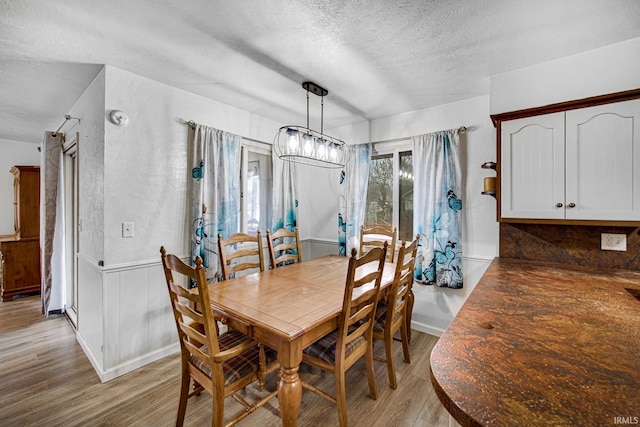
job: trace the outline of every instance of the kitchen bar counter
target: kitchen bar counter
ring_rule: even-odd
[[[461,426],[602,426],[640,423],[640,299],[640,273],[624,270],[601,270],[496,258],[438,342],[431,353],[431,380],[441,401]]]

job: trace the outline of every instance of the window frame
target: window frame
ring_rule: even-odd
[[[272,157],[272,145],[267,143],[243,138],[241,144],[241,166],[240,170],[241,192],[240,196],[241,198],[240,209],[238,217],[240,222],[239,231],[243,233],[247,233],[248,199],[244,196],[247,194],[248,182],[248,153],[251,152]],[[263,237],[267,230],[260,230],[263,235]],[[269,197],[273,196],[272,192]]]
[[[413,144],[411,139],[403,139],[403,140],[387,142],[373,143],[372,148],[371,159],[377,156],[382,156],[392,154],[393,158],[392,164],[393,168],[392,201],[393,205],[392,212],[392,226],[398,230],[398,237],[400,236],[400,178],[400,153],[411,152],[413,157]],[[398,238],[398,242],[402,241]]]

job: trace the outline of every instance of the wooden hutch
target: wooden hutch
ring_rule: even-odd
[[[36,166],[14,166],[10,171],[14,176],[14,221],[15,235],[0,236],[0,262],[2,266],[0,272],[1,297],[2,301],[12,300],[17,295],[39,293],[41,288],[40,241],[40,168]]]

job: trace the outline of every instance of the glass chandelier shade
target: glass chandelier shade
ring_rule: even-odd
[[[346,144],[342,141],[301,126],[288,125],[280,128],[278,133],[275,138],[273,148],[280,159],[289,161],[328,168],[342,168],[346,164],[347,156]]]
[[[321,117],[321,132],[309,129],[309,95],[310,91],[323,98],[329,91],[310,82],[304,82],[303,86],[307,91],[307,126],[288,125],[281,127],[275,137],[273,147],[275,153],[281,160],[328,168],[342,168],[346,165],[348,151],[344,142],[336,138],[323,134],[323,113]]]

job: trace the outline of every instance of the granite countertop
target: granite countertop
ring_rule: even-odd
[[[640,299],[640,272],[572,267],[556,264],[496,258],[492,263],[455,318],[431,352],[431,379],[437,394],[446,408],[462,426],[602,426],[640,423]]]

